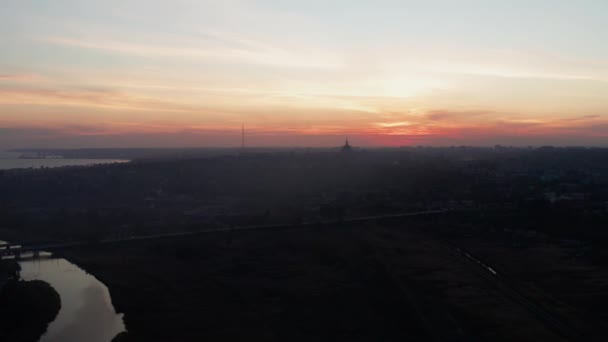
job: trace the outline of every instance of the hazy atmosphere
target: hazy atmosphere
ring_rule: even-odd
[[[118,147],[239,146],[241,123],[246,125],[248,146],[338,146],[347,136],[361,146],[442,145],[607,145],[608,129],[608,2],[604,1],[372,1],[128,1],[39,1],[3,0],[0,15],[0,148],[37,147]]]
[[[289,342],[608,342],[608,26],[608,1],[505,0],[417,1],[404,0],[296,1],[260,0],[0,0],[0,342],[225,342],[244,341]]]

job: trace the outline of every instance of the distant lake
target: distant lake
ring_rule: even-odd
[[[120,163],[128,162],[128,160],[112,159],[69,159],[65,158],[57,159],[22,159],[18,157],[22,154],[19,153],[0,151],[0,170],[26,168],[33,168],[48,167],[50,168],[66,166],[82,166],[99,164]]]

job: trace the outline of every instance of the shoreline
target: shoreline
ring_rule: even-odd
[[[62,307],[60,295],[48,282],[40,280],[27,281],[20,278],[19,273],[21,268],[16,260],[0,260],[0,339],[31,341],[38,341],[47,331],[49,326],[57,317]]]

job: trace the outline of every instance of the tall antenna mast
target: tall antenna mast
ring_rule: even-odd
[[[242,125],[242,130],[241,145],[241,149],[245,149],[245,131],[244,122]]]

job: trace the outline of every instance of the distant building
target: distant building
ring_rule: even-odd
[[[353,150],[352,146],[349,143],[348,138],[346,138],[345,145],[341,148],[341,152],[346,153],[352,152]]]

